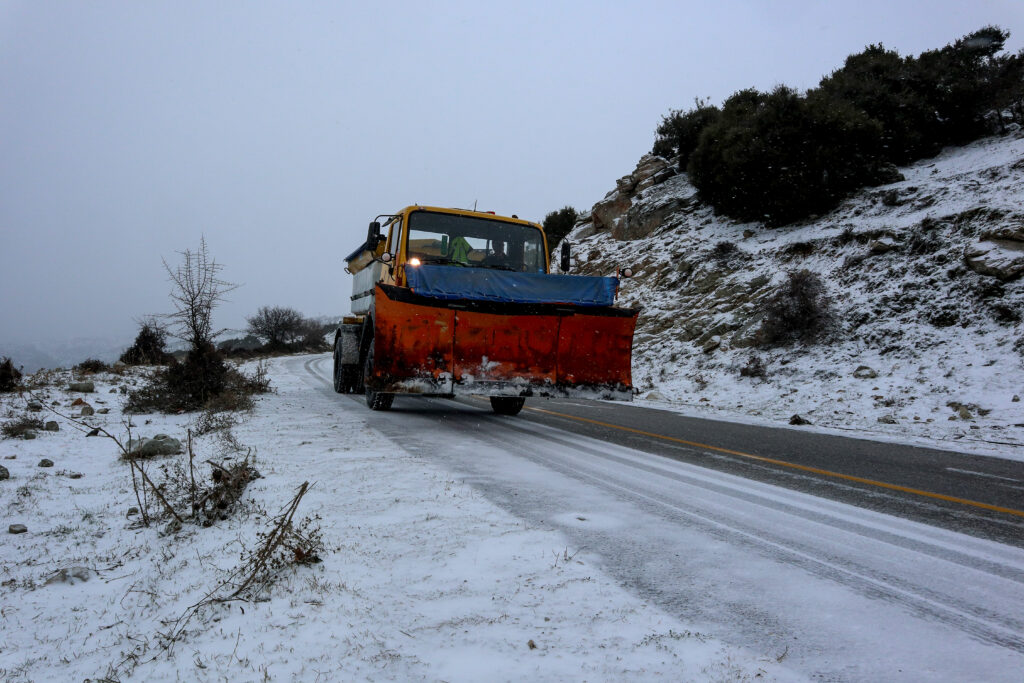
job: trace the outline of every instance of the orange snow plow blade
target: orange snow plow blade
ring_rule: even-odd
[[[465,300],[445,301],[419,296],[407,289],[377,284],[375,292],[374,342],[375,356],[373,375],[366,380],[371,387],[382,392],[453,395],[580,397],[625,400],[632,400],[631,365],[632,338],[639,311],[610,307],[592,307],[563,304],[523,304]]]

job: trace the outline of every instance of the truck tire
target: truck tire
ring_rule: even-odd
[[[336,393],[347,393],[344,378],[344,367],[341,361],[339,340],[336,339],[333,352],[333,388]]]
[[[376,411],[385,411],[391,408],[394,398],[394,394],[375,391],[368,386],[367,381],[372,374],[374,363],[374,345],[371,339],[364,365],[364,374],[363,372],[366,402],[369,408]]]
[[[497,414],[513,416],[518,414],[524,406],[525,402],[525,397],[493,396],[489,398],[493,412]]]

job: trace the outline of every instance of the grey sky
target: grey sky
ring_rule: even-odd
[[[988,23],[1014,31],[1009,48],[1024,46],[1024,4],[1016,1],[854,2],[529,2],[493,10],[491,3],[205,2],[7,2],[0,8],[0,344],[77,336],[132,336],[136,317],[170,309],[161,258],[197,245],[202,233],[228,279],[242,284],[215,318],[221,326],[238,327],[261,305],[288,305],[310,314],[344,314],[349,292],[341,258],[360,243],[369,219],[412,203],[482,208],[536,220],[566,204],[588,209],[650,148],[660,115],[706,96],[716,103],[743,87],[812,87],[849,54],[878,41],[907,55],[942,45]]]

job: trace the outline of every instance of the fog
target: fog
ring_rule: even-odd
[[[1024,10],[1018,2],[763,2],[759,1],[618,3],[538,2],[492,10],[488,3],[206,2],[8,2],[0,13],[0,350],[81,336],[131,341],[139,316],[169,311],[168,284],[162,263],[205,238],[226,279],[241,284],[214,316],[220,327],[239,328],[260,305],[290,305],[310,315],[340,315],[348,311],[348,282],[342,258],[360,243],[372,218],[413,203],[480,208],[537,220],[566,204],[587,210],[650,149],[660,116],[703,97],[717,104],[740,88],[812,87],[851,53],[878,41],[907,55],[943,45],[988,23],[1016,31],[1007,47],[1019,51],[1024,37]]]

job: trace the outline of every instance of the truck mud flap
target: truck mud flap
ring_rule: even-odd
[[[628,400],[632,398],[631,369],[632,340],[638,311],[614,308],[599,308],[565,305],[527,305],[471,301],[454,303],[417,296],[404,289],[379,284],[375,293],[374,320],[375,360],[371,385],[381,391],[443,395],[464,394],[534,396],[577,396]]]

